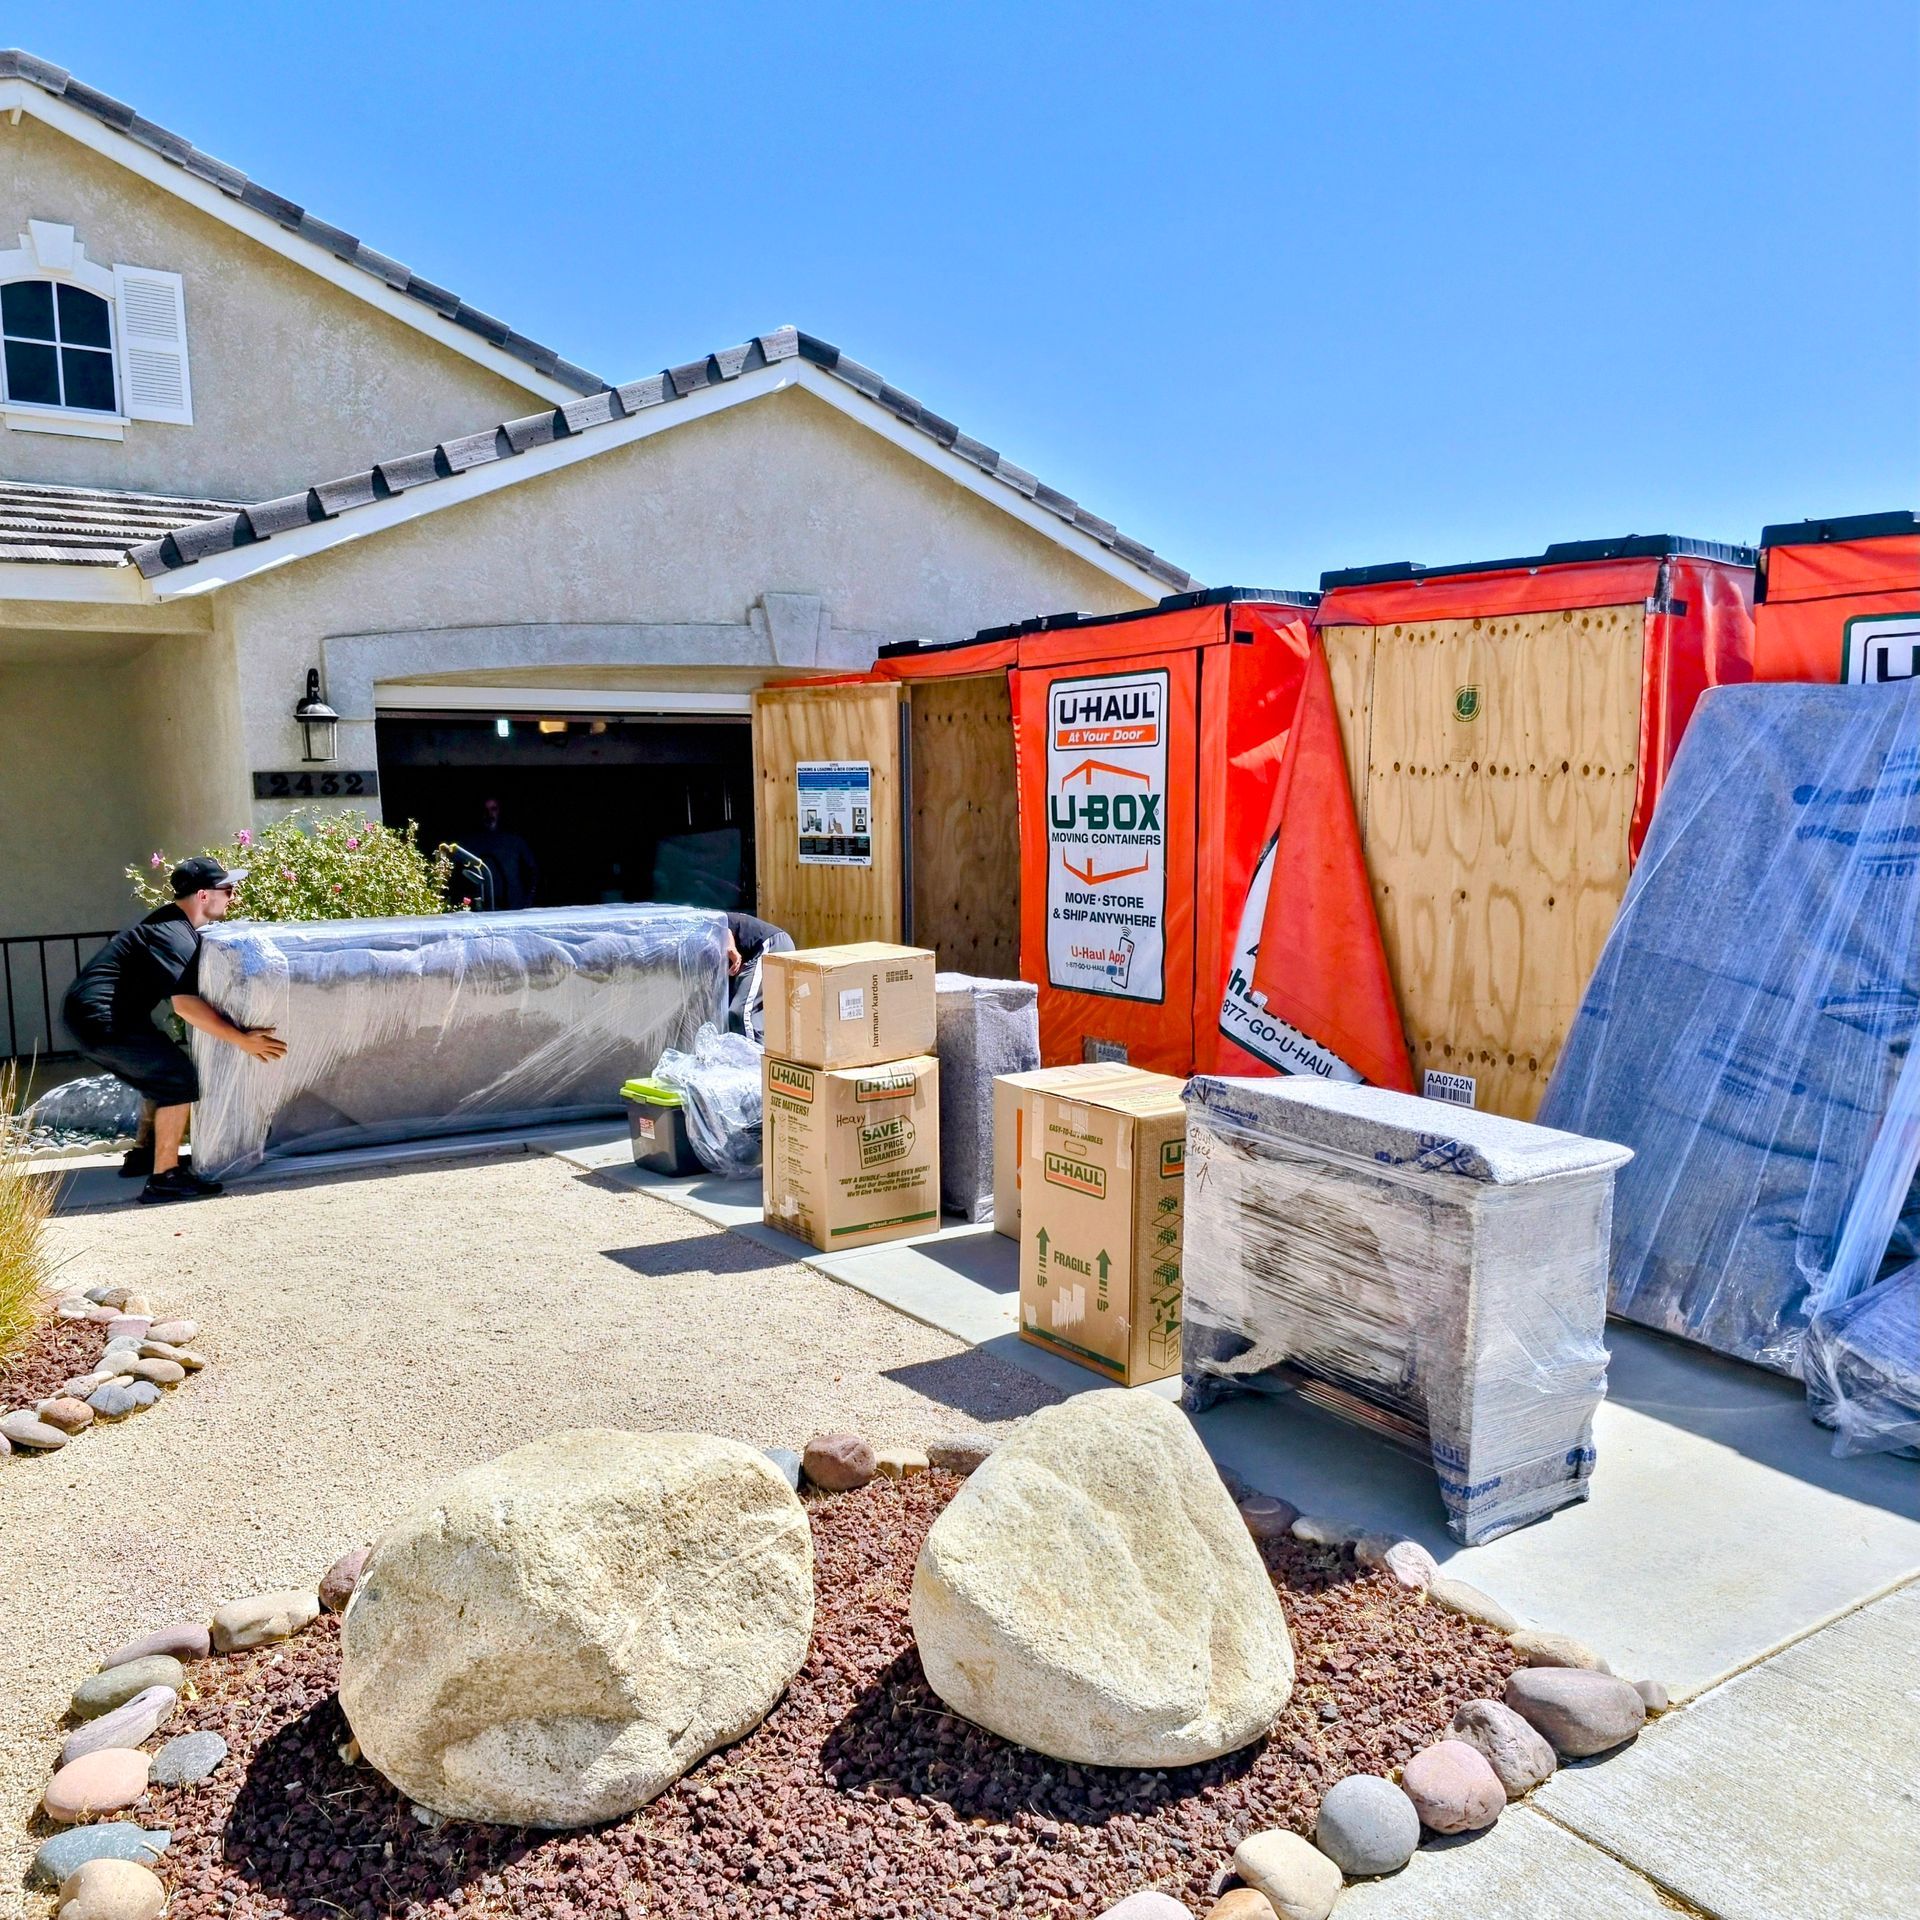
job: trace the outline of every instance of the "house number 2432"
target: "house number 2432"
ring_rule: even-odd
[[[378,774],[372,771],[342,771],[329,769],[324,771],[255,771],[252,776],[254,798],[259,799],[298,799],[377,796],[379,789]]]

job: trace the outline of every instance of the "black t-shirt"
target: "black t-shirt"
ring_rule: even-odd
[[[177,994],[199,993],[200,934],[177,903],[161,907],[133,927],[121,931],[85,964],[68,992],[63,1010],[68,1025],[78,1038],[135,1031],[150,1026],[153,1011],[161,1001]]]

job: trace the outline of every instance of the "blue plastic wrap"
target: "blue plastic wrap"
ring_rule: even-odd
[[[682,1093],[689,1141],[697,1158],[708,1170],[725,1177],[745,1177],[761,1167],[764,1101],[761,1046],[740,1033],[718,1031],[711,1024],[700,1027],[690,1051],[670,1050],[661,1056],[654,1077]]]
[[[1920,1151],[1920,1069],[1910,1065],[1910,1045],[1920,1014],[1920,686],[1825,687],[1777,684],[1718,689],[1703,698],[1677,757],[1631,883],[1539,1113],[1543,1124],[1618,1140],[1636,1150],[1617,1182],[1609,1292],[1614,1313],[1781,1371],[1799,1373],[1802,1339],[1813,1311],[1835,1307],[1874,1282],[1910,1192]]]
[[[1889,1451],[1920,1458],[1920,1263],[1912,1264],[1832,1308],[1815,1312],[1803,1346],[1804,1372],[1813,1417],[1836,1431],[1836,1455]]]
[[[286,924],[239,922],[208,929],[201,948],[200,993],[238,1025],[277,1028],[289,1052],[270,1064],[195,1031],[192,1047],[202,1086],[193,1121],[195,1166],[217,1179],[283,1156],[473,1131],[618,1115],[623,1081],[652,1072],[664,1050],[690,1045],[703,1022],[725,1023],[727,922],[719,912],[649,904]]]

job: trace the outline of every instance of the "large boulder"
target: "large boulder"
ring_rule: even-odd
[[[588,1430],[553,1434],[461,1475],[377,1543],[343,1616],[340,1701],[364,1757],[412,1800],[447,1817],[549,1828],[609,1820],[646,1803],[705,1755],[745,1734],[766,1715],[805,1658],[813,1617],[813,1554],[806,1514],[781,1472],[755,1448],[709,1435]]]
[[[1157,1395],[1117,1390],[1093,1391],[1033,1414],[979,1466],[933,1525],[919,1557],[912,1586],[911,1621],[923,1667],[934,1691],[959,1714],[1028,1748],[1071,1763],[1159,1768],[1205,1761],[1263,1737],[1290,1695],[1294,1665],[1288,1628],[1269,1575],[1243,1521],[1184,1413]]]

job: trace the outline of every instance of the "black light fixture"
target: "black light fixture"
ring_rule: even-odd
[[[310,668],[307,674],[305,695],[295,706],[294,716],[302,728],[305,762],[312,764],[329,763],[337,759],[337,733],[340,716],[320,697],[319,670]]]

